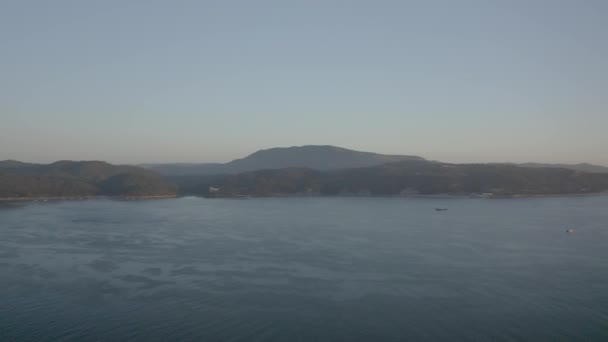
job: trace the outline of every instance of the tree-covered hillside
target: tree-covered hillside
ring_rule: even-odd
[[[98,195],[147,196],[171,195],[177,192],[176,186],[150,170],[132,166],[119,166],[99,161],[61,161],[50,164],[30,164],[13,161],[2,161],[0,165],[0,198],[55,197],[93,196]]]
[[[503,164],[451,164],[423,161],[405,161],[377,166],[339,170],[319,171],[303,168],[293,168],[274,170],[264,170],[233,175],[209,177],[175,177],[174,179],[181,187],[181,192],[209,196],[241,196],[302,195],[306,194],[325,195],[418,195],[451,194],[455,195],[490,194],[494,196],[584,194],[608,191],[608,174],[588,173],[556,168],[529,168]]]

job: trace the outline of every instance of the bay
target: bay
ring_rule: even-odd
[[[167,200],[131,201],[97,200],[17,203],[0,206],[0,340],[5,341],[432,341],[503,341],[608,340],[608,196],[510,199],[430,198],[367,198],[361,197],[305,198],[207,199],[188,197]]]

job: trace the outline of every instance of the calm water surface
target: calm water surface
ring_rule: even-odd
[[[578,198],[496,199],[303,198],[232,200],[185,198],[170,200],[128,202],[101,200],[78,202],[29,203],[0,206],[0,341],[438,341],[505,341],[608,340],[608,197],[584,197]],[[434,207],[446,207],[450,210],[436,213]],[[574,227],[574,235],[564,232]]]

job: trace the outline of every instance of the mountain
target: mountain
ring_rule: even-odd
[[[32,164],[13,161],[0,161],[0,198],[47,197],[61,197],[106,195],[143,196],[171,195],[176,193],[177,189],[174,185],[155,172],[134,166],[114,165],[99,161],[60,161],[49,164]]]
[[[560,168],[533,168],[504,164],[451,164],[418,160],[411,160],[369,167],[335,170],[315,170],[308,168],[292,168],[254,171],[234,175],[212,176],[185,177],[176,179],[184,193],[222,197],[245,196],[310,195],[432,195],[444,194],[459,195],[490,194],[494,196],[524,196],[597,193],[608,191],[608,174],[588,173]]]
[[[368,152],[362,152],[333,146],[321,145],[309,145],[305,146],[266,149],[258,151],[246,157],[223,164],[145,164],[141,166],[166,175],[189,175],[198,174],[202,175],[221,174],[233,174],[258,170],[297,167],[309,168],[316,170],[328,170],[353,168],[373,166],[393,162],[411,160],[425,160],[421,157],[404,155],[386,155]]]
[[[554,164],[532,163],[521,163],[520,166],[536,168],[563,168],[568,169],[585,172],[596,173],[608,173],[608,167],[586,163],[572,164]]]

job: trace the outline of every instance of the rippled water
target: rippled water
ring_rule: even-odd
[[[0,207],[0,341],[282,341],[529,340],[608,340],[608,197],[583,197],[579,198],[503,199],[303,198],[232,200],[187,198],[168,200],[126,202],[101,200],[78,202],[27,203]],[[449,211],[435,212],[434,207],[447,207]],[[574,234],[565,234],[567,228],[575,228]]]

